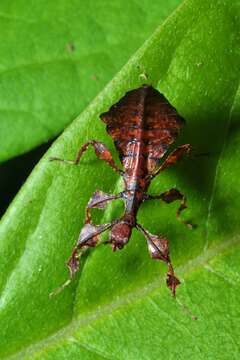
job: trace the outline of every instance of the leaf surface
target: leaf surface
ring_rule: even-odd
[[[154,359],[158,358],[179,359],[237,359],[239,354],[239,295],[240,279],[239,262],[240,258],[239,227],[239,168],[238,164],[240,144],[239,123],[240,103],[239,80],[239,50],[240,9],[238,1],[205,1],[187,0],[164,23],[99,95],[54,144],[36,168],[7,212],[0,225],[1,292],[0,307],[1,357],[12,354],[13,358],[44,359],[80,358],[87,359]],[[85,257],[78,279],[60,295],[50,300],[48,294],[67,278],[67,270],[64,265],[83,225],[84,209],[92,193],[98,189],[108,193],[120,191],[122,185],[118,176],[104,164],[95,159],[93,152],[86,154],[79,168],[49,161],[49,156],[58,156],[68,159],[73,159],[80,145],[88,139],[95,138],[105,142],[117,158],[112,142],[98,116],[129,90],[141,85],[143,71],[148,78],[147,82],[163,92],[187,122],[178,143],[190,142],[198,152],[208,152],[208,156],[189,159],[166,171],[153,182],[149,192],[155,194],[176,186],[188,196],[189,208],[183,216],[198,225],[192,232],[175,219],[176,204],[167,205],[156,201],[143,204],[137,220],[152,233],[166,235],[170,239],[172,259],[182,283],[178,289],[176,302],[170,295],[165,285],[165,269],[163,264],[150,259],[144,239],[135,231],[127,247],[113,255],[109,247],[99,247]],[[117,216],[121,210],[121,203],[110,204],[105,211],[96,210],[94,217],[96,224]],[[186,307],[199,318],[196,322],[186,313]]]
[[[58,0],[54,2],[43,0],[31,3],[20,0],[2,0],[0,6],[0,119],[0,162],[21,154],[52,138],[61,132],[91,101],[113,76],[127,61],[130,55],[136,51],[154,30],[180,2],[180,0],[136,1],[130,1],[123,0],[110,2],[106,0],[96,1]]]

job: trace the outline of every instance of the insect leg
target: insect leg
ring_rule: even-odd
[[[95,191],[97,192],[94,192],[88,203],[86,208],[86,212],[85,223],[91,223],[91,218],[90,209],[95,208],[103,209],[106,207],[107,203],[113,200],[118,199],[123,197],[121,193],[116,195],[105,193],[99,190]]]
[[[173,266],[172,266],[169,254],[169,249],[168,240],[164,237],[151,234],[151,233],[138,224],[136,224],[136,228],[144,235],[147,241],[149,253],[153,259],[160,260],[164,262],[168,265],[168,269],[166,282],[168,287],[171,291],[173,296],[175,297],[176,293],[176,288],[180,283],[179,279],[175,276]]]
[[[168,167],[172,165],[181,159],[184,155],[188,155],[192,149],[190,144],[185,144],[180,146],[170,153],[162,164],[158,169],[153,175],[152,177],[153,177],[157,176],[160,172],[164,170]]]
[[[78,152],[76,156],[75,160],[71,161],[72,160],[66,160],[56,157],[52,157],[51,156],[50,161],[55,161],[55,160],[70,164],[77,165],[79,164],[81,157],[86,150],[87,150],[89,146],[93,146],[95,151],[96,156],[101,160],[102,160],[106,162],[117,172],[121,175],[123,175],[123,172],[114,161],[110,151],[108,149],[104,144],[98,141],[94,140],[90,140],[81,147]]]
[[[172,203],[173,201],[180,200],[180,205],[176,213],[177,219],[187,226],[191,229],[193,228],[193,225],[185,221],[180,218],[180,215],[183,210],[187,208],[187,200],[184,194],[181,193],[178,189],[174,188],[171,189],[158,195],[153,196],[151,195],[146,195],[146,196],[145,200],[149,200],[160,199],[167,203]]]
[[[96,246],[99,239],[99,235],[105,231],[113,226],[116,223],[114,222],[110,223],[100,225],[85,224],[80,233],[79,238],[76,245],[73,250],[71,255],[67,262],[68,267],[70,272],[70,278],[61,286],[53,291],[50,295],[51,296],[55,295],[61,292],[65,287],[69,285],[75,276],[75,275],[79,269],[80,261],[81,256],[90,248]]]

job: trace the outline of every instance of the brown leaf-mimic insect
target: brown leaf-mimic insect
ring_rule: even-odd
[[[113,252],[123,248],[128,242],[134,227],[142,233],[146,239],[151,258],[161,260],[168,265],[167,280],[167,285],[175,296],[176,287],[181,283],[175,275],[170,259],[168,241],[164,236],[152,234],[137,223],[137,213],[142,202],[157,198],[169,204],[176,200],[180,200],[180,206],[177,211],[177,218],[187,206],[185,196],[178,190],[174,188],[155,196],[148,195],[147,190],[152,179],[189,152],[191,148],[189,144],[180,146],[172,152],[161,162],[161,160],[168,150],[170,145],[174,142],[180,130],[184,124],[184,120],[178,115],[176,110],[172,107],[162,94],[150,86],[144,85],[137,89],[130,91],[117,103],[111,107],[109,111],[100,115],[101,120],[106,123],[108,133],[113,139],[124,170],[120,169],[114,161],[110,152],[104,144],[95,140],[90,140],[81,147],[74,161],[69,161],[57,158],[51,158],[51,160],[57,160],[77,165],[82,155],[89,146],[93,147],[98,158],[108,163],[124,180],[124,190],[115,196],[97,190],[87,204],[85,224],[81,231],[79,238],[67,263],[70,271],[70,279],[53,293],[59,292],[70,283],[79,268],[80,258],[84,251],[97,245],[100,234],[109,229],[111,230],[109,240],[104,242],[112,245]],[[98,225],[94,225],[91,220],[90,209],[95,208],[105,209],[106,204],[115,199],[122,199],[125,203],[125,211],[122,217],[109,223]],[[187,225],[191,228],[191,225],[183,221]]]

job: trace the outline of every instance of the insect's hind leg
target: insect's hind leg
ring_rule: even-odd
[[[147,241],[149,253],[153,259],[160,260],[164,262],[168,265],[168,269],[166,282],[168,287],[171,291],[173,296],[175,297],[176,293],[176,288],[180,283],[179,279],[175,276],[174,270],[170,259],[169,253],[169,249],[168,240],[164,237],[151,234],[151,233],[138,224],[136,224],[136,228],[144,235]]]
[[[193,225],[190,223],[180,218],[180,215],[183,210],[187,208],[187,200],[185,195],[181,193],[178,189],[174,188],[171,189],[158,195],[146,195],[145,200],[150,200],[159,199],[167,203],[171,203],[177,200],[180,200],[180,205],[176,213],[177,219],[183,223],[185,225],[191,229],[193,228]]]
[[[71,255],[67,262],[68,267],[70,272],[70,278],[61,286],[53,291],[49,296],[53,296],[59,293],[66,287],[70,284],[79,269],[81,255],[82,256],[88,249],[96,246],[99,240],[99,235],[110,228],[115,224],[115,221],[111,222],[113,223],[101,224],[102,225],[85,224],[80,233],[80,235],[76,245],[73,250]]]
[[[94,140],[91,140],[87,142],[78,150],[75,160],[71,161],[72,160],[67,160],[56,157],[50,157],[49,161],[60,161],[69,164],[78,165],[83,154],[88,148],[89,146],[93,146],[96,155],[99,159],[104,161],[108,163],[114,170],[115,171],[121,175],[123,175],[123,172],[114,161],[110,151],[108,149],[104,144],[98,141]]]

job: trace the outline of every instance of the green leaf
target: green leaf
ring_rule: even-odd
[[[0,157],[0,162],[25,152],[57,135],[77,116],[126,62],[131,55],[178,4],[181,0],[135,1],[130,1],[123,0],[110,2],[106,0],[96,1],[59,0],[54,2],[43,0],[32,3],[27,3],[23,0],[2,0],[0,6],[0,56],[1,60],[0,69],[0,142],[1,146]]]
[[[239,262],[240,258],[239,239],[239,168],[238,164],[240,144],[239,125],[240,105],[239,76],[239,42],[240,6],[238,1],[207,1],[187,0],[166,21],[80,116],[55,143],[35,169],[3,218],[0,228],[1,285],[0,314],[0,351],[2,357],[12,354],[14,358],[35,359],[63,359],[68,358],[101,359],[237,359],[239,355],[239,295],[240,279]],[[143,204],[137,220],[153,233],[166,235],[170,239],[172,260],[182,284],[178,289],[176,302],[170,295],[165,285],[165,265],[150,259],[144,239],[135,231],[127,247],[113,255],[109,247],[99,247],[85,256],[80,274],[71,286],[54,298],[49,299],[49,293],[65,281],[68,275],[64,263],[69,256],[83,224],[85,206],[92,193],[98,188],[109,193],[119,191],[122,185],[118,176],[89,151],[79,167],[49,161],[49,156],[58,156],[68,159],[73,159],[79,147],[88,139],[96,138],[105,142],[117,158],[117,153],[98,116],[128,91],[141,85],[143,72],[148,82],[163,92],[187,122],[179,141],[192,143],[197,152],[208,152],[209,156],[189,159],[166,171],[153,182],[150,193],[159,193],[175,185],[188,196],[189,208],[183,217],[197,223],[197,228],[191,232],[175,219],[176,204],[167,205],[156,201]],[[106,211],[93,214],[97,223],[104,222],[120,213],[121,206],[118,202],[109,206]],[[199,318],[195,322],[186,311],[190,311]]]

